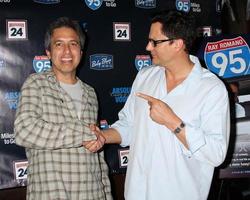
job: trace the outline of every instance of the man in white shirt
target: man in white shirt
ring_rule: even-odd
[[[213,74],[202,67],[196,57],[189,55],[191,46],[196,34],[193,18],[189,14],[176,11],[168,11],[156,15],[152,20],[148,42],[146,49],[150,51],[154,65],[142,69],[138,74],[133,84],[131,92],[124,107],[119,113],[119,120],[114,123],[110,129],[101,131],[96,127],[92,129],[99,135],[98,140],[85,143],[85,147],[92,151],[96,151],[105,143],[118,143],[124,146],[130,145],[129,161],[125,185],[125,200],[132,200],[203,200],[207,199],[210,187],[214,169],[224,161],[228,146],[230,125],[228,93],[223,83]]]

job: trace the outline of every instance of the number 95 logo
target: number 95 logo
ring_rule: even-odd
[[[209,70],[210,70],[218,75],[223,78],[229,78],[247,75],[250,74],[249,67],[250,54],[248,45],[242,37],[239,37],[231,39],[226,39],[216,42],[211,42],[207,43],[205,50],[204,55],[205,62]]]
[[[43,72],[51,68],[51,64],[49,58],[46,56],[35,56],[33,62],[33,66],[34,70],[38,73]]]
[[[190,10],[190,0],[176,0],[176,9],[179,11],[189,12]]]

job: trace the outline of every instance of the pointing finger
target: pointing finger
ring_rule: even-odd
[[[141,93],[136,93],[137,96],[142,98],[148,101],[149,103],[150,104],[156,100],[154,97]]]

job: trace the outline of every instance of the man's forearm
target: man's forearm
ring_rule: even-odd
[[[121,137],[119,133],[116,129],[112,128],[108,128],[110,129],[103,130],[103,134],[104,132],[103,136],[104,136],[106,141],[104,142],[107,144],[120,144],[121,142]]]

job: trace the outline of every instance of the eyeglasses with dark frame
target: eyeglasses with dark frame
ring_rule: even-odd
[[[175,38],[171,38],[162,40],[154,40],[149,38],[148,41],[150,43],[154,46],[152,47],[155,47],[159,44],[165,42],[175,40]]]

